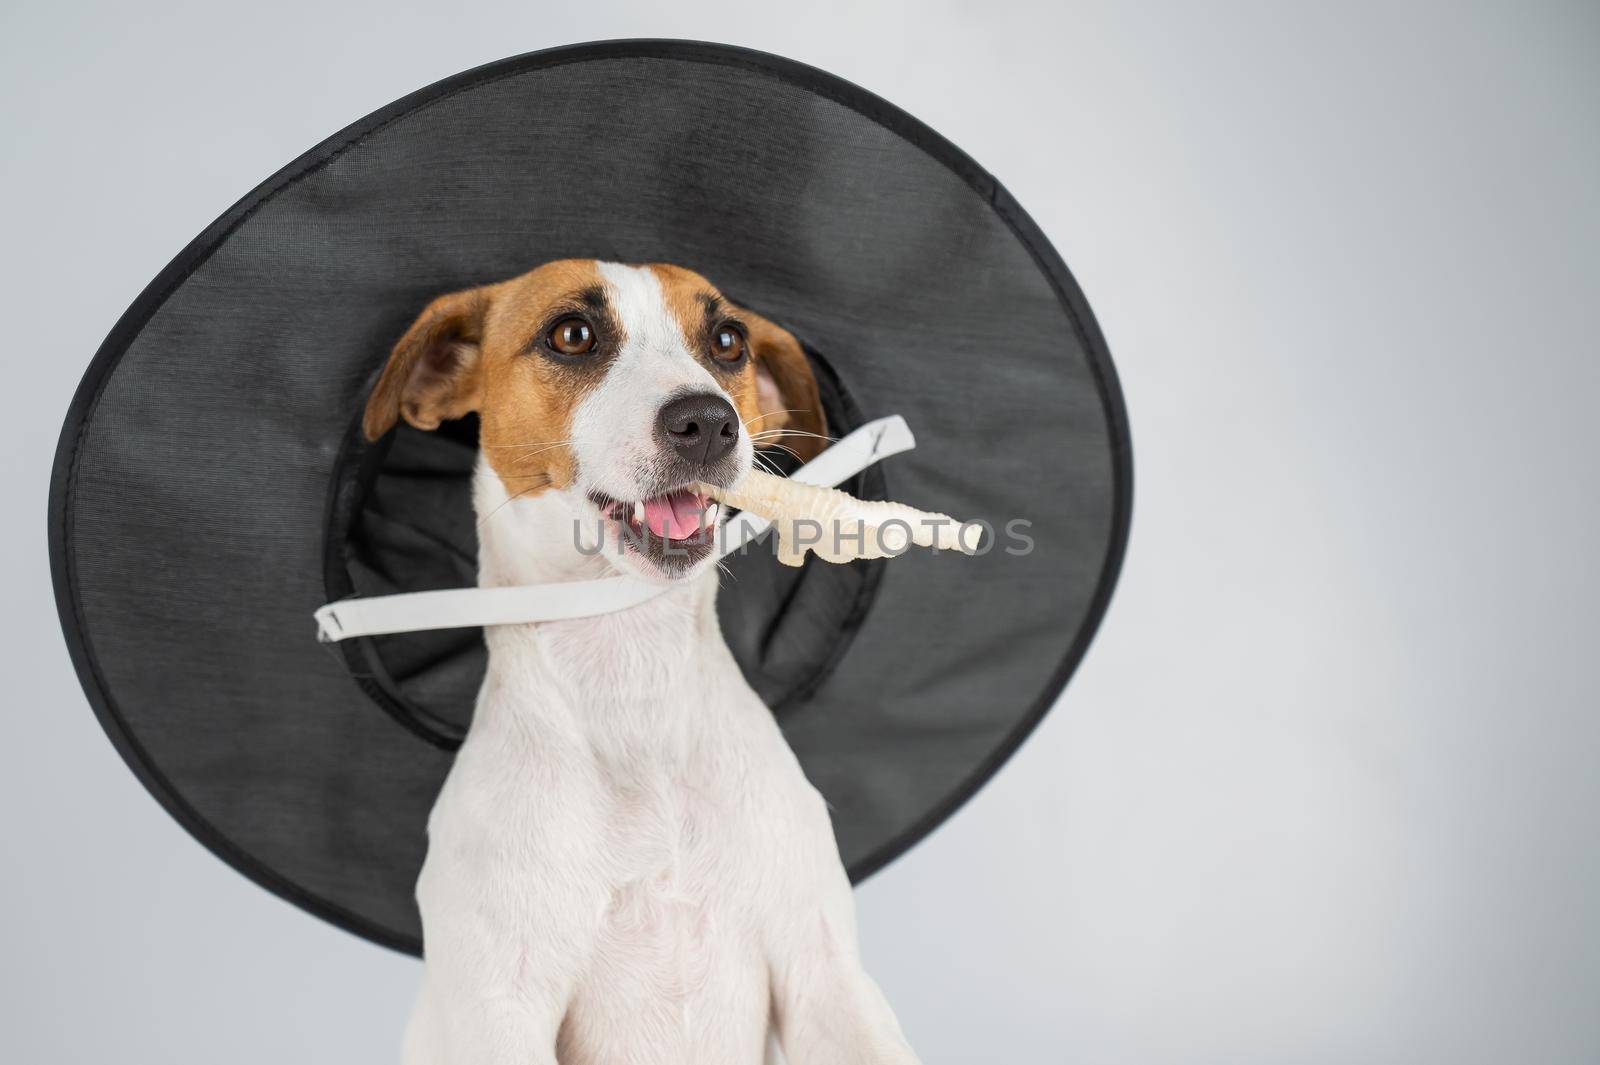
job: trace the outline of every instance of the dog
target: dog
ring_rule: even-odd
[[[361,428],[374,441],[401,419],[422,430],[476,412],[481,446],[473,483],[483,587],[574,581],[623,573],[672,582],[667,593],[616,614],[487,629],[488,667],[471,726],[429,818],[427,855],[416,887],[426,948],[422,987],[403,1041],[405,1065],[913,1065],[918,1061],[859,955],[853,900],[825,805],[730,653],[716,618],[715,533],[724,516],[694,485],[738,485],[763,445],[779,440],[805,458],[817,453],[827,434],[816,382],[799,342],[780,326],[732,302],[702,276],[679,267],[563,259],[512,279],[436,298],[398,341],[368,398]]]

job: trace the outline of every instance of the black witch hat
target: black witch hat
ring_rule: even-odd
[[[149,790],[199,841],[269,890],[364,937],[410,952],[421,947],[412,887],[425,850],[425,818],[467,724],[486,656],[480,629],[411,632],[319,644],[310,615],[340,598],[472,585],[476,547],[468,489],[476,438],[470,418],[427,434],[403,426],[371,445],[356,425],[366,392],[396,338],[431,296],[514,275],[541,261],[570,257],[684,264],[802,339],[815,366],[830,427],[840,435],[883,415],[903,414],[920,446],[862,473],[845,486],[857,495],[902,499],[1006,528],[991,551],[952,566],[924,555],[788,570],[763,551],[739,557],[718,601],[727,642],[831,807],[843,859],[859,880],[937,827],[996,771],[1059,696],[1102,616],[1122,558],[1131,507],[1131,462],[1125,414],[1108,352],[1084,299],[1053,247],[995,179],[932,130],[877,97],[817,70],[771,56],[711,44],[609,42],[534,53],[473,70],[414,93],[331,137],[262,184],[185,248],[125,313],[92,362],[65,421],[52,481],[49,536],[59,612],[83,687],[113,742]]]

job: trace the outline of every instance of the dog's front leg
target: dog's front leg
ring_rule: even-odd
[[[862,966],[852,944],[836,943],[818,944],[774,969],[772,986],[777,1034],[787,1065],[920,1065],[885,998]]]
[[[517,949],[509,942],[429,946],[422,990],[405,1034],[403,1065],[557,1065],[556,1043],[582,967],[576,944],[569,937],[565,943],[550,941]]]
[[[458,987],[448,995],[435,995],[424,989],[406,1031],[402,1061],[408,1065],[557,1065],[556,1042],[563,1008],[551,1005],[485,997],[470,1002]]]
[[[584,918],[600,911],[594,878],[581,875],[489,877],[463,861],[435,863],[431,852],[417,891],[424,924],[425,966],[422,989],[405,1040],[404,1065],[556,1065],[559,1031],[595,941],[592,923]],[[582,860],[574,855],[568,873],[585,872]]]

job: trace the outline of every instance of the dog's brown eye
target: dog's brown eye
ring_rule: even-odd
[[[713,331],[710,347],[710,353],[716,359],[729,362],[736,361],[744,354],[746,342],[742,333],[737,327],[730,324],[724,324]]]
[[[550,332],[548,342],[551,348],[563,355],[574,356],[584,354],[592,350],[595,344],[595,333],[589,322],[579,317],[569,317],[557,323]]]

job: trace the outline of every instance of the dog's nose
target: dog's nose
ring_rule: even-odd
[[[733,449],[738,439],[738,420],[735,410],[725,398],[711,393],[702,393],[682,397],[664,405],[658,415],[658,430],[683,459],[696,466],[705,466],[717,461]]]

